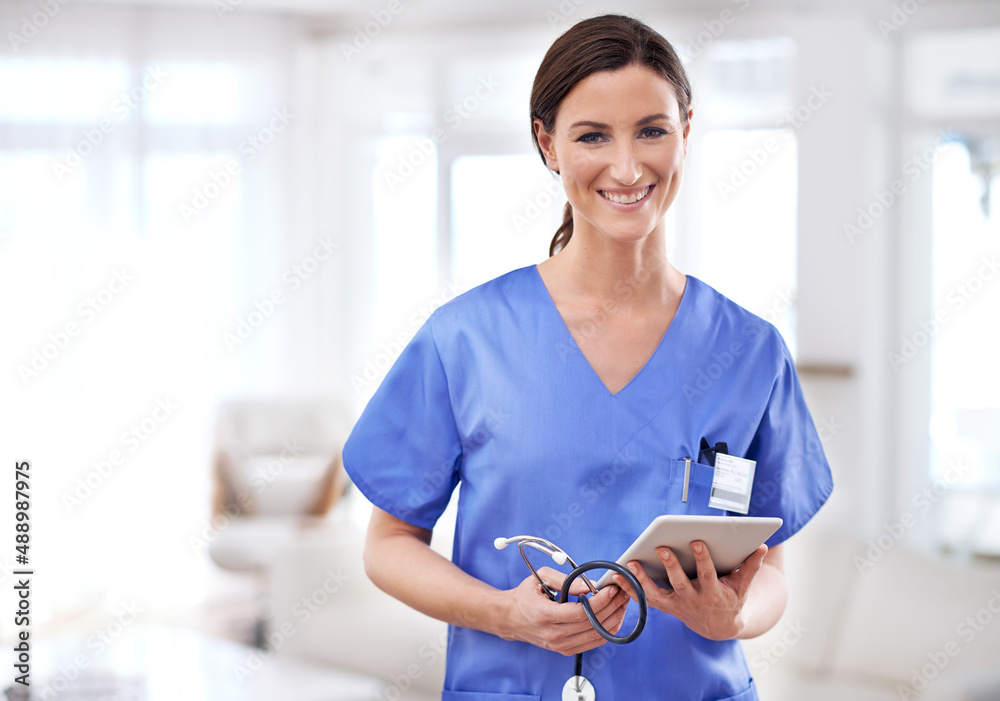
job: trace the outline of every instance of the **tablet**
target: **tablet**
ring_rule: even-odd
[[[698,539],[706,543],[720,577],[730,573],[735,569],[779,528],[783,522],[781,518],[683,515],[664,515],[654,519],[636,540],[617,561],[621,566],[632,560],[638,560],[652,580],[659,585],[669,587],[665,569],[656,552],[657,547],[666,546],[676,555],[686,574],[692,579],[697,576],[695,561],[690,549],[690,543]],[[597,583],[598,588],[611,584],[613,573],[609,570]]]

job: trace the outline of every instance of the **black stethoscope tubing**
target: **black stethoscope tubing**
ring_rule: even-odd
[[[608,642],[619,644],[625,644],[634,640],[641,634],[646,622],[648,610],[648,603],[643,589],[635,576],[626,568],[616,562],[606,561],[591,561],[578,566],[567,575],[561,588],[558,599],[558,603],[564,603],[568,600],[570,586],[577,578],[594,569],[611,570],[625,577],[636,593],[639,606],[639,613],[637,621],[632,631],[626,635],[616,635],[607,630],[598,619],[591,606],[587,596],[583,595],[578,596],[578,600],[583,606],[586,616],[597,633]],[[583,652],[576,654],[574,664],[574,678],[579,679],[583,678],[582,667]]]
[[[615,635],[608,631],[599,621],[591,606],[587,597],[582,595],[578,597],[579,602],[583,605],[586,616],[593,627],[601,637],[610,642],[617,644],[624,644],[635,640],[643,630],[647,618],[648,604],[643,589],[635,576],[626,568],[616,562],[606,561],[591,561],[578,566],[569,573],[564,581],[559,594],[558,603],[564,603],[568,600],[570,586],[575,580],[585,573],[595,569],[610,570],[622,575],[629,583],[637,595],[639,607],[639,614],[638,619],[632,631],[626,635]]]
[[[493,543],[499,551],[516,541],[522,558],[538,582],[540,588],[550,600],[566,604],[570,595],[569,591],[575,579],[582,578],[593,595],[599,591],[585,573],[597,569],[612,571],[622,575],[633,588],[639,605],[639,615],[633,630],[625,635],[616,635],[607,630],[598,619],[591,606],[586,593],[578,595],[578,600],[583,606],[586,617],[596,632],[609,643],[624,644],[633,641],[641,634],[647,620],[648,604],[643,588],[635,576],[625,567],[615,562],[600,560],[577,565],[567,553],[550,541],[533,536],[517,536],[510,538],[499,537]],[[566,576],[558,593],[543,581],[524,551],[525,545],[551,556],[558,565],[568,561],[573,568]],[[590,683],[582,674],[582,652],[575,655],[575,673],[564,688],[564,699],[567,691],[579,698],[594,698],[594,690]]]

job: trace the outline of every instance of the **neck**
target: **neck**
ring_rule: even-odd
[[[542,264],[558,276],[568,292],[579,298],[590,299],[601,302],[614,302],[618,307],[638,309],[654,304],[667,304],[683,292],[685,277],[668,262],[665,249],[665,235],[662,224],[640,241],[615,241],[606,237],[589,235],[584,227],[574,233],[570,241],[562,251]]]

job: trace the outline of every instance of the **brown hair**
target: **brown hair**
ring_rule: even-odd
[[[582,20],[557,38],[544,57],[535,77],[530,98],[530,113],[532,124],[532,140],[543,161],[547,164],[534,130],[534,119],[540,119],[546,132],[553,131],[558,110],[563,100],[580,81],[598,71],[615,71],[636,64],[652,69],[672,85],[678,102],[682,121],[686,122],[692,96],[689,81],[680,59],[668,41],[643,22],[623,15],[610,14]],[[572,206],[568,201],[564,209],[564,221],[557,230],[550,245],[550,256],[562,249],[571,238],[573,231]]]

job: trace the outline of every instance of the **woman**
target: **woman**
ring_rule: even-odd
[[[490,281],[441,307],[414,337],[376,392],[344,448],[344,463],[353,480],[375,505],[365,549],[366,569],[376,585],[411,606],[450,625],[444,700],[559,699],[573,666],[561,656],[586,651],[583,668],[599,699],[753,699],[757,696],[738,639],[759,635],[775,624],[786,605],[781,543],[802,527],[828,498],[833,482],[787,350],[776,330],[699,281],[677,271],[665,258],[664,217],[680,186],[692,115],[689,81],[672,47],[652,29],[629,17],[610,15],[582,21],[556,40],[540,65],[531,96],[533,139],[546,166],[560,175],[569,203],[547,260]],[[736,571],[719,578],[706,548],[692,544],[700,576],[689,582],[667,549],[660,555],[674,590],[660,589],[632,564],[652,608],[643,634],[629,645],[605,646],[576,603],[556,604],[544,596],[518,556],[493,550],[497,536],[536,535],[552,539],[579,562],[617,558],[654,517],[666,513],[727,514],[708,505],[713,468],[696,457],[684,486],[684,457],[700,455],[701,438],[728,443],[729,454],[757,461],[749,515],[782,517],[784,525]],[[597,616],[609,630],[632,629],[637,606],[628,606],[630,590],[620,576],[590,599]],[[452,562],[428,548],[432,529],[458,483],[461,488]],[[542,576],[558,588],[562,576],[547,568]]]

